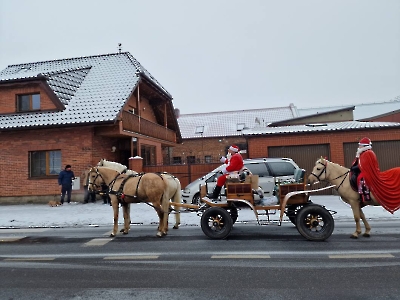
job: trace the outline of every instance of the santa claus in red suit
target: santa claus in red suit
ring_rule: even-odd
[[[362,196],[364,200],[369,200],[369,190],[373,193],[376,200],[387,210],[392,213],[393,213],[400,208],[400,202],[399,198],[400,190],[400,167],[394,168],[381,172],[377,158],[375,154],[372,150],[371,141],[367,138],[362,138],[359,143],[359,147],[356,154],[356,158],[351,168],[351,171],[356,173],[357,175],[358,191]],[[359,173],[357,174],[357,168]]]
[[[212,194],[208,194],[207,196],[212,199],[217,199],[220,193],[220,192],[226,181],[227,176],[232,173],[240,171],[244,166],[243,159],[240,153],[239,152],[239,147],[235,145],[233,145],[228,148],[228,153],[227,158],[223,157],[221,157],[221,162],[227,164],[221,170],[221,171],[223,175],[218,178],[217,183],[214,189]]]

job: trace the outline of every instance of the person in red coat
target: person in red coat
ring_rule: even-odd
[[[228,175],[234,172],[240,171],[244,166],[243,159],[240,153],[239,152],[239,147],[235,145],[233,145],[228,148],[228,153],[227,158],[223,157],[221,157],[221,162],[225,163],[226,165],[221,169],[222,175],[218,178],[217,183],[214,189],[212,194],[208,194],[207,196],[212,199],[217,199],[221,191],[221,190],[225,183]]]
[[[400,192],[400,167],[394,168],[381,172],[377,158],[375,154],[372,150],[372,144],[369,138],[362,138],[360,141],[355,160],[351,169],[359,168],[359,173],[357,177],[359,192],[363,196],[364,200],[369,200],[369,190],[374,194],[376,200],[388,211],[393,214],[397,210],[400,208],[400,202],[399,198]],[[363,184],[363,183],[365,183],[365,188]]]

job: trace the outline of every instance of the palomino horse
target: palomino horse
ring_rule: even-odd
[[[332,184],[336,185],[336,189],[344,202],[348,203],[351,207],[356,225],[356,231],[351,236],[351,238],[358,238],[358,235],[361,234],[360,217],[363,222],[365,227],[365,232],[362,236],[369,237],[371,228],[367,221],[360,205],[360,196],[358,192],[354,191],[350,185],[349,174],[350,170],[349,169],[327,160],[323,158],[317,160],[311,173],[308,178],[308,183],[315,183],[319,181],[327,181]],[[371,192],[371,201],[368,201],[367,205],[381,206],[376,200],[373,194]]]
[[[159,217],[159,223],[157,236],[161,237],[167,233],[167,222],[169,210],[169,199],[166,192],[168,189],[167,183],[158,175],[154,173],[148,173],[141,175],[131,175],[121,174],[117,171],[113,169],[105,167],[93,167],[88,171],[89,190],[98,190],[99,186],[103,183],[107,184],[110,188],[110,196],[114,214],[114,224],[111,238],[117,235],[118,225],[119,203],[122,203],[124,219],[124,229],[120,230],[125,234],[129,233],[130,225],[130,203],[136,203],[145,202],[152,206],[156,211]]]
[[[174,203],[181,203],[181,184],[178,178],[170,174],[166,173],[160,173],[161,178],[164,180],[167,185],[164,194],[168,199],[173,200]],[[124,165],[120,163],[106,160],[107,159],[101,159],[97,165],[98,166],[102,166],[110,168],[124,174],[138,174],[137,172],[129,169]],[[174,205],[174,209],[179,211],[175,214],[175,224],[172,229],[178,229],[180,224],[180,218],[179,207]],[[166,230],[168,230],[168,217],[167,220],[167,225]],[[130,213],[130,209],[128,206],[128,213]]]

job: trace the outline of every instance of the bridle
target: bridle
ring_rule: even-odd
[[[96,169],[92,168],[89,172],[88,179],[88,189],[92,191],[97,191],[101,189],[102,188],[101,185],[97,185],[96,182],[97,178],[100,177],[103,183],[105,182],[104,179],[100,173],[99,174],[97,167]],[[91,173],[94,172],[96,173],[96,175],[94,179],[92,183],[91,180],[90,172]]]
[[[315,176],[319,182],[320,180],[321,182],[320,177],[324,172],[325,174],[325,178],[326,176],[326,169],[327,165],[322,163],[323,162],[318,161],[317,163],[322,165],[324,166],[319,175],[317,175],[312,172],[311,171],[311,175]]]
[[[311,171],[311,175],[315,176],[318,180],[318,181],[322,181],[320,179],[320,177],[324,172],[325,174],[325,179],[327,175],[327,164],[328,163],[324,164],[320,161],[318,161],[318,163],[324,166],[319,175],[317,175],[312,172]],[[348,171],[341,175],[333,179],[332,180],[332,181],[340,178],[343,177],[343,179],[339,185],[337,186],[336,190],[339,190],[350,171],[349,169]],[[327,159],[326,162],[328,162]]]

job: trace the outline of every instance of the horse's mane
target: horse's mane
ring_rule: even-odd
[[[335,165],[339,167],[345,168],[348,169],[347,167],[339,165],[339,164],[332,162],[325,158],[322,157],[320,158],[316,161],[316,165],[318,162],[322,162],[320,161]]]
[[[134,174],[133,175],[139,174],[138,173],[138,172],[128,169],[126,166],[120,163],[116,162],[109,161],[105,159],[101,159],[97,166],[101,166],[110,168],[119,172],[123,172],[128,175]]]

